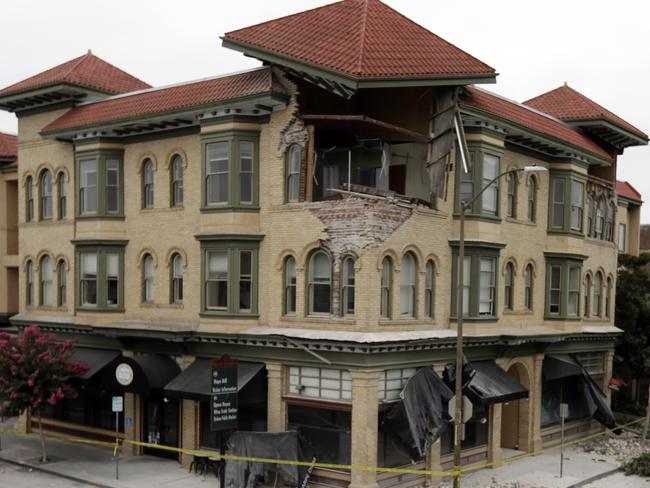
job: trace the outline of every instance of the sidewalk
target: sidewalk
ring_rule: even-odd
[[[0,438],[1,445],[0,460],[8,461],[56,475],[61,475],[89,486],[96,486],[102,488],[216,488],[220,485],[215,475],[201,476],[190,473],[177,462],[150,456],[119,458],[119,482],[115,478],[115,464],[112,454],[112,448],[86,445],[46,437],[46,445],[51,461],[45,464],[40,463],[40,437],[35,433],[25,436],[1,433]],[[13,427],[8,423],[0,425],[7,428]]]

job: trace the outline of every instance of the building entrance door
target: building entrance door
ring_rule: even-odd
[[[144,413],[144,439],[147,443],[174,447],[178,447],[179,406],[176,398],[151,397],[145,398]],[[153,448],[145,448],[143,453],[151,455],[177,460],[179,456],[177,452]]]

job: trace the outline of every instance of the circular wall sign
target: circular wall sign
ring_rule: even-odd
[[[131,384],[133,380],[134,373],[132,368],[129,364],[125,363],[120,363],[117,367],[115,371],[115,375],[117,382],[123,386],[127,386]]]

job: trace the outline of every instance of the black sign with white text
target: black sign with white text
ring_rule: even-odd
[[[227,357],[220,360],[216,360],[211,371],[211,418],[210,423],[212,431],[217,431],[237,428],[238,419],[238,385],[237,366],[236,362]]]

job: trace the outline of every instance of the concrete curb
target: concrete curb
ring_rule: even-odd
[[[622,470],[620,467],[618,468],[612,469],[591,477],[587,479],[580,481],[566,488],[578,488],[583,487],[598,480],[608,477]]]
[[[118,488],[113,485],[107,485],[90,481],[89,480],[76,477],[60,473],[56,471],[23,462],[0,457],[0,462],[4,462],[10,464],[39,471],[48,474],[69,480],[75,482],[91,486],[97,488]]]

